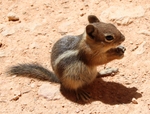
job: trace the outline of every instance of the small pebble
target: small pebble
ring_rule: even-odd
[[[58,87],[50,84],[44,84],[40,86],[38,92],[39,96],[41,96],[47,99],[48,100],[59,100],[60,98],[59,89],[57,88]]]
[[[148,30],[142,30],[138,32],[138,33],[148,36],[150,36],[150,31]]]
[[[134,104],[138,104],[137,100],[134,98],[132,100],[133,105]]]
[[[107,68],[103,70],[98,73],[102,76],[108,75],[112,75],[112,76],[119,72],[119,69],[117,68]]]
[[[0,41],[0,47],[2,47],[2,43]]]
[[[14,12],[10,12],[10,14],[9,12],[7,16],[9,21],[19,21],[19,18]]]
[[[22,94],[21,93],[17,91],[14,95],[14,97],[9,101],[16,101],[20,98]]]
[[[15,96],[9,101],[17,101],[20,97],[21,96]]]
[[[82,17],[87,13],[80,13],[80,16]]]
[[[150,111],[150,104],[148,104],[148,107]]]
[[[33,89],[35,87],[35,83],[33,83],[30,85]]]

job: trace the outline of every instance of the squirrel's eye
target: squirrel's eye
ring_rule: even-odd
[[[108,42],[112,42],[114,39],[115,38],[111,35],[106,35],[105,37],[105,41]]]

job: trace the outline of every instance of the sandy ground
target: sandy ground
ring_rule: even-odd
[[[0,0],[0,16],[1,14],[0,23],[0,114],[150,114],[150,47],[150,7],[150,1],[146,0],[90,0],[40,0],[31,0],[27,1],[19,0]],[[105,66],[110,67],[119,68],[119,73],[112,77],[112,76],[101,78],[94,81],[87,89],[87,90],[91,92],[93,99],[89,104],[83,103],[75,102],[74,97],[71,93],[67,93],[60,88],[60,85],[29,78],[12,76],[5,75],[5,70],[10,66],[19,63],[26,63],[37,62],[51,70],[50,60],[51,48],[56,41],[63,36],[68,34],[77,35],[83,33],[85,27],[88,23],[87,18],[88,14],[93,14],[100,18],[102,21],[115,24],[122,33],[127,37],[123,45],[127,48],[124,59],[113,61]],[[16,21],[8,21],[8,16],[13,15],[20,20]],[[100,65],[99,69],[103,69],[105,67]]]

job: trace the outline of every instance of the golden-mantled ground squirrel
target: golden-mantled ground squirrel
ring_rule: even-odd
[[[89,15],[88,18],[89,24],[86,26],[85,31],[83,34],[76,36],[65,36],[57,41],[54,45],[52,49],[51,58],[51,63],[54,73],[53,73],[45,68],[38,64],[21,64],[14,66],[10,67],[7,72],[11,75],[29,76],[31,77],[43,79],[48,80],[52,82],[58,82],[65,88],[70,90],[74,90],[76,93],[77,99],[81,99],[85,101],[90,99],[90,95],[82,89],[82,87],[91,83],[98,76],[97,67],[98,65],[102,65],[107,63],[115,59],[119,59],[123,58],[125,50],[124,46],[119,46],[125,39],[124,35],[116,28],[113,24],[100,22],[98,18],[97,17],[93,15]]]

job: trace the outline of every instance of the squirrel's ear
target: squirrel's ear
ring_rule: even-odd
[[[93,39],[94,39],[97,34],[98,31],[97,28],[92,25],[87,25],[86,28],[86,32],[89,37]]]
[[[88,18],[89,23],[91,23],[100,22],[100,20],[94,15],[89,15]]]

